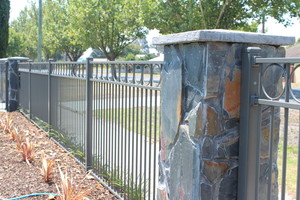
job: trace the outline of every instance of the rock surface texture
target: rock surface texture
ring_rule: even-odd
[[[11,112],[17,110],[19,106],[19,83],[18,64],[18,60],[9,60],[8,75],[8,106],[7,111]]]
[[[24,61],[28,61],[30,59],[26,58],[18,57],[14,57],[6,59],[8,62],[7,82],[8,98],[7,111],[10,112],[17,111],[15,110],[19,109],[19,103],[20,81],[18,65],[18,62]]]
[[[242,54],[243,48],[255,46],[261,48],[261,57],[283,57],[285,53],[283,47],[260,44],[214,41],[201,41],[189,43],[171,44],[169,40],[164,48],[165,58],[165,64],[162,71],[161,114],[162,120],[161,149],[159,158],[160,174],[158,189],[158,199],[167,200],[197,200],[222,200],[237,199],[237,194],[239,157],[239,139],[240,97]],[[265,133],[262,136],[262,145],[269,145],[266,141],[268,134],[267,126],[261,126]],[[262,160],[269,157],[267,146],[262,148]],[[269,115],[265,114],[262,119],[265,125],[269,123]],[[265,182],[266,178],[262,172],[260,181]],[[277,151],[277,145],[275,141],[274,146],[274,156]],[[274,138],[278,141],[278,127],[277,130]],[[268,170],[263,168],[265,164],[261,163],[262,170]],[[274,171],[275,177],[278,172]],[[280,123],[276,123],[277,128]],[[261,190],[266,189],[261,186]]]

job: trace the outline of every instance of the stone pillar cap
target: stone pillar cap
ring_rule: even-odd
[[[295,43],[295,37],[289,36],[272,35],[260,33],[247,32],[239,31],[235,31],[219,29],[213,29],[209,30],[201,30],[191,31],[174,34],[165,35],[158,37],[153,37],[153,45],[166,45],[182,43],[205,42],[226,42],[237,43],[258,44],[262,44],[279,46],[286,45],[291,45]]]
[[[28,61],[30,59],[26,57],[10,57],[6,59],[9,61],[12,60],[24,61]]]

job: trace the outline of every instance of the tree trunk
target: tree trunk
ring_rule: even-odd
[[[115,61],[115,60],[117,56],[115,53],[111,53],[111,52],[109,53],[105,50],[101,48],[104,54],[107,58],[109,61]],[[117,78],[117,76],[115,66],[113,63],[111,66],[111,73],[112,79],[116,80]]]

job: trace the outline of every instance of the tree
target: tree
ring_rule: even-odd
[[[86,1],[70,0],[71,12],[73,15],[73,26],[76,26],[80,31],[80,32],[85,34],[85,38],[90,46],[93,48],[100,48],[108,60],[114,60],[121,54],[125,47],[138,38],[142,38],[147,32],[143,24],[141,16],[141,0],[92,0]]]
[[[13,56],[17,56],[11,54],[16,52],[12,51],[13,47],[17,44],[13,44],[14,40],[19,40],[20,43],[19,46],[21,48],[18,53],[19,55],[27,57],[33,60],[37,59],[37,42],[38,38],[37,37],[37,23],[38,11],[36,6],[32,3],[29,7],[25,7],[20,13],[18,18],[11,23],[11,30],[12,35],[10,37],[9,41],[10,50],[10,55]],[[21,51],[23,53],[19,54]]]
[[[283,24],[287,26],[291,24],[291,22],[287,16],[292,17],[300,17],[300,1],[298,0],[263,0],[265,1],[258,0],[254,0],[249,2],[249,6],[251,7],[251,11],[253,14],[254,18],[256,18],[263,26],[263,30],[264,28],[264,24],[268,17],[272,17],[278,21],[278,22]]]
[[[146,36],[145,36],[142,38],[138,39],[134,41],[133,40],[133,44],[138,45],[141,47],[141,53],[147,54],[148,52],[149,54],[149,47],[148,42]]]
[[[134,44],[128,44],[130,45],[126,46],[120,55],[120,56],[125,57],[130,54],[134,55],[134,56],[138,54],[139,54],[143,53],[141,51],[141,46]]]
[[[146,26],[150,29],[157,28],[162,34],[194,30],[199,29],[230,29],[252,31],[256,31],[259,23],[268,16],[273,17],[280,22],[288,24],[288,20],[286,18],[286,14],[292,17],[299,16],[299,7],[300,2],[297,0],[267,0],[263,1],[259,0],[184,0],[149,0],[147,1],[143,1],[143,18]]]
[[[10,1],[8,0],[0,0],[0,58],[6,57],[7,50],[8,44],[9,28],[8,22],[9,24],[10,3]]]
[[[76,29],[70,24],[70,18],[72,17],[68,11],[69,5],[67,0],[44,0],[43,13],[43,45],[42,50],[44,59],[55,58],[64,52],[71,61],[76,61],[87,48],[86,44],[82,38],[83,34],[78,33]],[[37,58],[38,24],[38,10],[35,2],[31,2],[31,5],[22,10],[18,18],[12,22],[11,27],[13,34],[11,39],[10,37],[10,46],[12,53],[15,46],[14,41],[19,39],[22,55],[23,55],[34,60]]]
[[[106,58],[104,54],[103,56],[103,52],[99,49],[93,49],[93,50],[90,56],[94,58]]]
[[[12,28],[10,26],[9,31],[9,40],[8,44],[7,53],[8,57],[14,57],[16,56],[23,57],[27,56],[23,53],[24,48],[23,43],[24,45],[22,34],[21,34],[17,32]]]
[[[45,0],[44,3],[44,11],[43,15],[44,19],[44,31],[43,29],[44,35],[43,39],[44,45],[43,50],[46,57],[48,58],[52,57],[59,52],[65,52],[70,61],[76,61],[83,53],[88,47],[85,41],[84,34],[80,33],[78,29],[71,23],[72,21],[76,22],[77,19],[71,19],[74,17],[72,13],[70,13],[69,4],[67,0]]]

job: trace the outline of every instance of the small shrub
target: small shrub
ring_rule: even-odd
[[[3,119],[0,120],[0,125],[3,130],[5,129],[5,120]]]
[[[16,136],[16,140],[17,144],[16,142],[17,148],[19,151],[21,149],[21,145],[24,141],[23,134],[17,134]]]
[[[68,178],[68,175],[63,173],[61,169],[59,168],[60,175],[61,181],[61,188],[60,190],[56,184],[59,196],[55,197],[58,199],[56,200],[80,200],[84,198],[88,194],[93,190],[89,189],[91,190],[80,191],[80,186],[82,182],[87,178],[85,177],[80,183],[79,185],[75,184],[71,178]],[[89,175],[88,173],[87,177]]]
[[[12,127],[9,131],[10,136],[10,140],[12,141],[16,141],[17,137],[17,136],[19,133],[17,128],[12,129]]]
[[[11,116],[9,113],[6,118],[5,125],[4,124],[4,129],[5,133],[9,133],[12,127],[12,125],[13,121]]]
[[[26,141],[21,143],[20,145],[20,149],[18,149],[18,152],[20,152],[22,156],[23,160],[24,161],[26,161],[29,166],[32,161],[33,163],[34,158],[34,152],[33,154],[34,146],[31,142],[30,142],[28,138],[26,138]]]
[[[52,160],[47,159],[44,152],[42,152],[42,159],[41,157],[42,164],[42,168],[40,169],[43,175],[45,183],[46,182],[51,182],[53,174],[53,167],[55,162]]]

